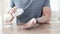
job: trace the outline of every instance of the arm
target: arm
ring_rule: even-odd
[[[44,5],[43,10],[43,16],[39,18],[37,18],[37,21],[41,23],[44,23],[50,21],[51,13],[51,11],[48,0],[47,0]]]

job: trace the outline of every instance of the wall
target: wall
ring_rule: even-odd
[[[59,19],[59,5],[58,1],[60,0],[49,0],[51,1],[50,4],[51,2],[51,7],[52,11],[51,20],[53,20],[58,21]]]

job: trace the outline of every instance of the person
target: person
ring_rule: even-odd
[[[21,15],[17,16],[16,15],[17,20],[16,23],[18,24],[23,23],[27,23],[20,27],[24,29],[30,28],[36,24],[43,23],[48,23],[50,21],[51,13],[50,4],[50,0],[11,0],[9,7],[10,7],[10,11],[7,12],[12,16],[9,17],[7,21],[11,22],[13,18],[14,18],[12,14],[16,13],[16,9],[18,8],[22,8],[24,11]],[[15,7],[17,8],[14,8]],[[12,10],[12,8],[13,8],[13,9]]]

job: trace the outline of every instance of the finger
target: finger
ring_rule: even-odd
[[[14,8],[15,13],[17,8],[15,7],[14,7]]]
[[[15,13],[14,7],[11,12],[14,13]]]
[[[16,10],[14,7],[12,10],[15,14]]]

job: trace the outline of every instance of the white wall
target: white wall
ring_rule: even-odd
[[[59,5],[58,1],[60,0],[50,0],[51,7],[52,11],[51,20],[56,20],[54,21],[59,20]]]
[[[2,14],[1,11],[2,13],[1,9],[2,11],[1,7],[2,9],[1,5],[2,7],[1,0],[0,1],[0,34],[2,34]]]
[[[59,21],[60,19],[60,0],[58,1],[59,7]]]

